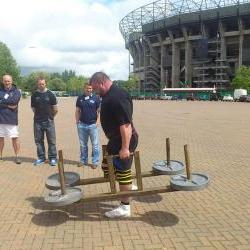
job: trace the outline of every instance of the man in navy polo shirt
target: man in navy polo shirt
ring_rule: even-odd
[[[78,166],[88,165],[88,140],[90,136],[92,147],[92,163],[91,167],[96,168],[99,163],[100,154],[99,139],[98,132],[97,121],[99,114],[100,102],[100,98],[92,93],[92,86],[87,84],[84,88],[84,95],[79,96],[76,102],[76,106],[75,117],[77,126],[80,145],[80,162]]]
[[[0,88],[0,161],[2,161],[2,154],[4,146],[4,139],[8,137],[12,139],[12,143],[16,157],[15,162],[17,164],[21,164],[21,161],[18,155],[19,155],[20,147],[18,126],[18,104],[20,100],[21,94],[20,92],[13,83],[12,76],[8,74],[4,74],[2,79],[4,84]]]

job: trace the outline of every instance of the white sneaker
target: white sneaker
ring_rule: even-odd
[[[122,204],[115,209],[104,213],[105,216],[109,218],[126,217],[130,217],[131,214],[130,209],[130,205],[124,205]]]
[[[138,186],[133,184],[132,185],[131,190],[133,191],[138,190]]]

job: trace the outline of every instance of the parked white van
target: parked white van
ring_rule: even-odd
[[[244,96],[245,95],[246,97],[247,93],[247,90],[245,89],[235,89],[234,92],[234,99],[235,101],[239,101],[240,96]]]

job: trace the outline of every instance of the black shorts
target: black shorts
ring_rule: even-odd
[[[122,160],[118,157],[114,157],[113,160],[113,164],[115,169],[116,177],[117,181],[121,184],[130,184],[132,183],[131,174],[131,168],[133,161],[133,156],[132,156],[128,159]],[[118,155],[122,145],[120,136],[117,138],[110,139],[107,145],[107,153],[110,155]],[[138,144],[138,135],[134,133],[131,137],[130,144],[129,148],[130,152],[134,152]],[[105,177],[108,177],[108,173],[107,160],[103,158],[102,167]]]

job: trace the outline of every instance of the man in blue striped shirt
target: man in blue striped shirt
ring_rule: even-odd
[[[90,138],[92,146],[92,165],[91,163],[92,168],[96,168],[99,163],[100,154],[99,137],[97,122],[99,114],[100,104],[101,103],[100,98],[92,93],[92,86],[87,84],[84,88],[84,94],[78,97],[76,103],[76,107],[75,116],[77,127],[80,145],[80,162],[78,166],[88,165],[88,139]]]

